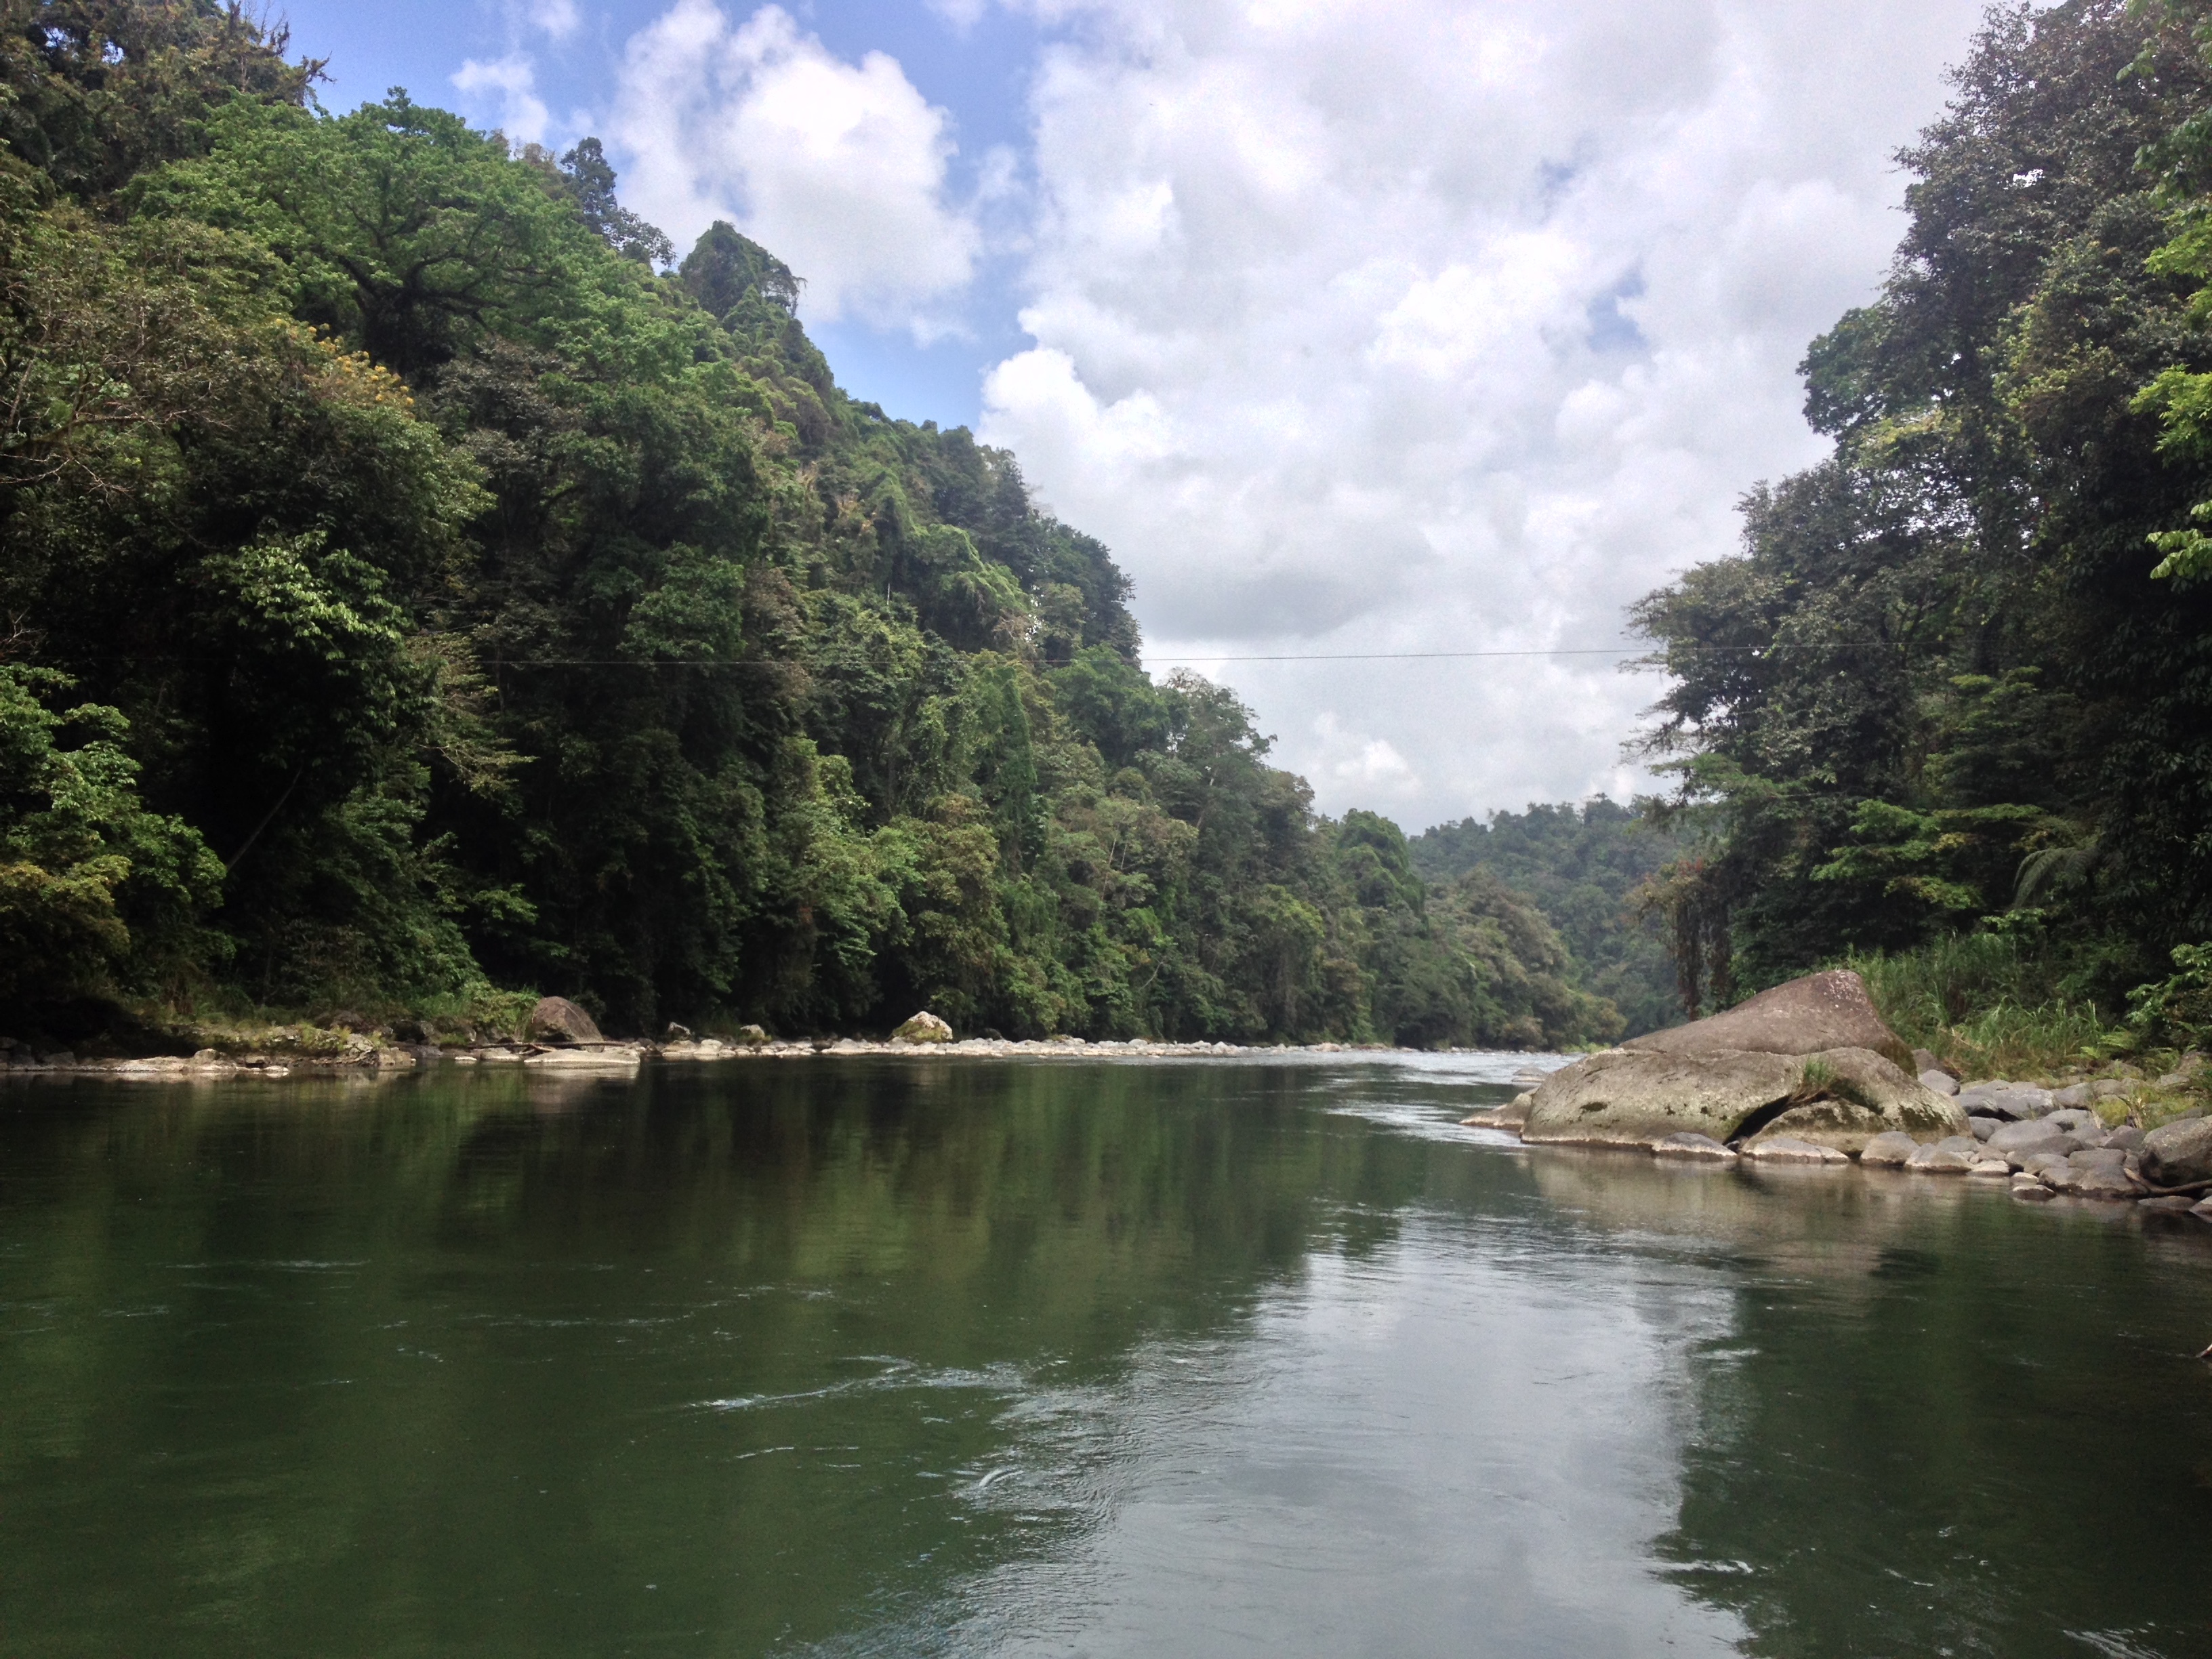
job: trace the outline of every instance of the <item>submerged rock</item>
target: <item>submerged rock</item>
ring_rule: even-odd
[[[1739,1155],[1726,1145],[1706,1135],[1694,1133],[1682,1133],[1664,1137],[1653,1144],[1652,1150],[1656,1157],[1732,1161]]]
[[[1898,1167],[1904,1166],[1920,1148],[1919,1144],[1909,1134],[1891,1130],[1873,1137],[1861,1152],[1860,1162],[1865,1165]]]
[[[1905,1168],[1917,1173],[1944,1174],[1965,1174],[1976,1160],[1949,1147],[1939,1145],[1922,1146],[1906,1160]]]
[[[1522,1130],[1529,1116],[1531,1096],[1526,1091],[1504,1105],[1477,1111],[1461,1121],[1462,1127],[1478,1127],[1498,1129],[1517,1133]]]
[[[1847,969],[1835,969],[1805,976],[1765,991],[1723,1013],[1629,1040],[1623,1047],[1632,1052],[1692,1055],[1753,1053],[1802,1057],[1836,1049],[1871,1049],[1911,1076],[1914,1054],[1881,1020],[1859,975]]]
[[[1785,1134],[1756,1139],[1744,1147],[1744,1156],[1760,1161],[1820,1164],[1842,1164],[1850,1162],[1847,1155],[1830,1146],[1820,1146]]]

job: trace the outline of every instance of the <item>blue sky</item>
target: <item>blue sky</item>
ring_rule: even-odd
[[[715,216],[733,219],[807,280],[800,314],[847,388],[900,417],[966,424],[1015,452],[1041,501],[1109,546],[1133,579],[1151,667],[1194,663],[1235,685],[1327,811],[1370,806],[1413,828],[1481,811],[1649,785],[1623,746],[1658,687],[1615,671],[1626,606],[1690,564],[1733,551],[1742,492],[1818,458],[1795,370],[1810,338],[1876,292],[1901,229],[1896,151],[1943,107],[1943,70],[1967,53],[1984,0],[294,0],[295,49],[331,59],[325,106],[343,111],[395,85],[517,138],[605,140],[628,202],[685,246]]]

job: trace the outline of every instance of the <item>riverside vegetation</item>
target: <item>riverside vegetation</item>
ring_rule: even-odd
[[[726,224],[683,255],[622,205],[596,141],[556,157],[393,96],[346,117],[319,114],[282,37],[213,0],[0,0],[0,998],[21,1039],[149,1046],[279,1026],[330,1047],[343,1026],[513,1030],[544,990],[571,996],[617,1033],[757,1021],[784,1033],[884,1028],[924,1005],[970,1031],[1252,1041],[1303,1038],[1561,1047],[1622,1030],[1536,904],[1478,869],[1425,885],[1395,824],[1367,811],[1322,818],[1231,691],[1188,674],[1157,685],[1142,672],[1126,580],[1103,546],[1034,505],[1013,456],[847,397],[797,319],[799,276]]]
[[[1960,70],[1948,112],[1905,151],[1907,229],[1882,293],[1812,343],[1803,364],[1808,419],[1833,442],[1826,459],[1746,498],[1741,555],[1699,565],[1633,609],[1668,683],[1642,744],[1677,785],[1658,811],[1692,843],[1645,891],[1667,924],[1684,1000],[1694,1012],[1831,962],[1857,967],[1899,1033],[1969,1076],[2109,1073],[2117,1055],[2138,1072],[2171,1076],[2212,1012],[2212,4],[2072,0],[1993,11]]]
[[[1747,498],[1743,553],[1692,568],[1632,611],[1668,680],[1638,745],[1674,782],[1665,799],[1532,808],[1406,836],[1375,813],[1321,817],[1232,692],[1190,674],[1154,684],[1108,550],[1035,506],[1012,456],[846,397],[797,319],[799,276],[726,224],[684,255],[623,206],[595,141],[555,157],[405,100],[325,117],[281,36],[210,0],[0,0],[0,999],[22,1037],[155,1046],[281,1026],[327,1048],[362,1025],[465,1036],[520,1032],[540,991],[572,996],[616,1032],[883,1030],[923,1006],[975,1034],[1573,1048],[1655,1029],[1829,963],[1857,968],[1893,1029],[1963,1074],[2167,1073],[2212,1019],[2212,0],[2084,0],[1991,15],[1943,117],[1907,152],[1909,228],[1885,292],[1812,344],[1803,371],[1828,459]]]

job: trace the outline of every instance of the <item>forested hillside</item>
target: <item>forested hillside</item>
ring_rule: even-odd
[[[1571,981],[1559,935],[1525,901],[1485,880],[1428,895],[1395,826],[1364,812],[1322,820],[1231,691],[1187,675],[1158,686],[1142,672],[1126,581],[1103,546],[1035,507],[1012,456],[848,398],[797,320],[801,277],[725,224],[683,256],[624,209],[595,141],[555,157],[403,98],[335,118],[311,107],[313,67],[216,0],[0,0],[0,1008],[54,1026],[91,1006],[465,1007],[496,986],[572,994],[619,1031],[754,1018],[783,1031],[881,1028],[927,1005],[967,1030],[1559,1045],[1611,1035],[1620,1015]]]
[[[1748,498],[1742,555],[1696,568],[1635,613],[1670,677],[1648,745],[1676,771],[1679,807],[1703,847],[1669,876],[1676,928],[1719,1000],[1854,950],[1905,951],[1968,933],[1988,947],[1945,959],[1982,963],[1990,982],[1953,987],[1954,1016],[1976,997],[2057,995],[2121,1012],[2128,988],[2171,972],[2171,951],[2212,934],[2212,6],[2076,0],[2046,9],[1992,12],[1943,117],[1909,152],[1908,228],[1883,293],[1813,343],[1804,364],[1810,420],[1835,443],[1830,459]]]
[[[1576,982],[1616,1005],[1626,1021],[1626,1034],[1635,1036],[1683,1019],[1681,989],[1659,917],[1652,913],[1653,881],[1686,848],[1674,830],[1603,796],[1581,805],[1532,805],[1521,813],[1502,811],[1433,827],[1407,842],[1414,869],[1432,884],[1447,884],[1476,869],[1534,901],[1571,951]]]

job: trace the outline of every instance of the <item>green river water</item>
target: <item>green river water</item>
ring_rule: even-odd
[[[750,1061],[602,1080],[448,1067],[397,1081],[130,1085],[15,1080],[0,1091],[0,1656],[1496,1655],[2212,1655],[2212,1226],[2060,1204],[2033,1209],[1961,1179],[1673,1169],[1632,1155],[1527,1151],[1454,1120],[1505,1097],[1515,1056],[1390,1062]]]

